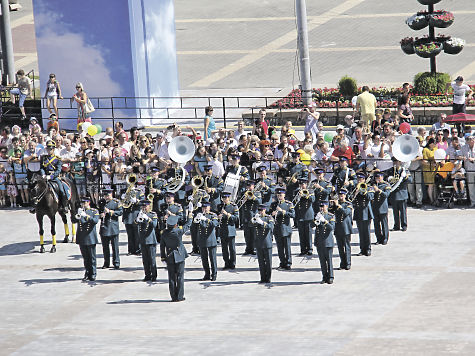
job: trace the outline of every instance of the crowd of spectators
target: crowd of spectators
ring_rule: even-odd
[[[245,126],[242,120],[232,129],[217,128],[213,116],[213,107],[206,107],[202,134],[189,126],[183,128],[175,124],[157,133],[144,132],[135,127],[126,133],[121,122],[116,122],[114,127],[106,127],[105,134],[92,137],[83,132],[68,133],[59,129],[54,117],[49,123],[47,132],[43,133],[34,117],[28,130],[22,130],[17,126],[3,128],[0,137],[0,205],[14,207],[18,205],[27,206],[31,203],[28,188],[28,181],[34,173],[40,173],[39,157],[44,154],[46,141],[51,140],[56,142],[56,154],[62,161],[64,171],[70,173],[75,179],[80,195],[89,195],[93,200],[97,200],[101,187],[112,187],[118,194],[127,184],[127,174],[136,173],[138,187],[144,186],[151,167],[157,167],[164,176],[172,164],[167,147],[174,137],[188,134],[196,144],[196,152],[192,160],[185,167],[191,175],[202,174],[206,163],[212,163],[214,176],[223,176],[229,155],[237,153],[241,156],[240,164],[248,168],[253,177],[257,166],[266,165],[276,182],[283,177],[292,152],[297,151],[308,156],[306,162],[311,168],[324,167],[328,180],[340,156],[346,156],[351,166],[357,171],[374,167],[390,176],[393,165],[392,144],[401,133],[399,126],[404,122],[411,122],[413,118],[409,96],[403,91],[398,109],[374,110],[374,115],[367,115],[356,123],[354,114],[345,117],[345,124],[336,126],[336,135],[328,140],[315,103],[302,110],[301,115],[305,122],[303,137],[294,130],[291,121],[286,122],[280,128],[271,126],[266,118],[266,110],[262,109],[250,128]],[[434,151],[441,148],[447,152],[447,157],[455,164],[448,177],[468,178],[471,206],[475,206],[475,158],[474,141],[470,127],[464,127],[464,134],[444,123],[444,113],[429,131],[424,127],[412,127],[410,132],[418,139],[420,151],[410,167],[414,177],[410,192],[412,204],[422,205],[424,191],[428,203],[435,203],[434,177],[441,168],[441,163],[435,161]],[[372,106],[364,100],[373,101],[364,90],[363,99],[356,100],[358,108]],[[82,89],[78,84],[79,96]]]

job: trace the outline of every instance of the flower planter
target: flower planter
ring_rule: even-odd
[[[412,43],[408,43],[404,44],[401,44],[401,48],[404,53],[410,55],[414,54],[415,52],[414,48],[414,44]]]
[[[434,14],[430,16],[429,20],[429,24],[434,27],[441,28],[446,28],[453,24],[454,20],[453,15],[450,20],[439,19],[436,17],[440,16],[444,16],[449,17],[448,13],[447,12],[443,12],[443,13]]]
[[[431,5],[439,3],[442,0],[418,0],[419,3],[423,5]]]
[[[406,24],[412,29],[417,31],[423,29],[429,25],[429,21],[427,17],[425,16],[418,16],[414,15],[412,16],[406,20]]]
[[[463,49],[465,47],[461,46],[448,46],[444,45],[444,52],[447,54],[455,55],[460,53]]]
[[[435,48],[433,50],[429,51],[425,50],[421,50],[417,45],[415,48],[415,53],[419,56],[423,58],[429,58],[437,56],[442,50],[443,48],[442,44],[437,42],[432,42],[427,44],[427,45],[434,44],[435,46]]]

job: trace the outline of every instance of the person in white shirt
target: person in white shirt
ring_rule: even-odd
[[[453,90],[453,114],[462,113],[466,113],[466,94],[468,94],[468,100],[472,99],[473,92],[468,85],[463,83],[464,80],[462,76],[458,76],[453,82],[447,83],[446,90],[451,86]]]
[[[383,172],[390,170],[393,166],[393,163],[391,159],[391,146],[388,139],[383,143],[379,134],[373,134],[372,138],[372,142],[367,149],[366,152],[368,158],[374,158],[374,163],[376,164],[376,168]]]
[[[313,101],[309,106],[309,107],[303,109],[301,114],[304,119],[305,117],[305,125],[304,132],[305,134],[309,132],[311,133],[314,142],[316,142],[317,135],[319,131],[318,126],[318,125],[320,114],[319,112],[316,112],[316,105]]]
[[[447,116],[445,113],[441,113],[439,118],[437,122],[432,125],[432,130],[436,131],[436,132],[440,130],[446,129],[450,130],[450,126],[449,124],[444,122]]]
[[[462,154],[464,158],[464,167],[466,171],[467,183],[468,188],[470,196],[470,207],[475,207],[475,136],[469,136],[466,140],[466,145],[462,147]]]
[[[63,142],[65,147],[59,152],[59,156],[64,163],[67,163],[75,160],[77,151],[76,149],[72,147],[71,141],[69,139],[65,139]]]
[[[244,131],[244,121],[239,121],[237,124],[238,129],[234,131],[234,138],[237,143],[242,135],[246,135],[251,132]]]
[[[127,141],[127,136],[125,132],[120,132],[122,133],[118,134],[117,139],[121,148],[127,151],[127,155],[128,154],[130,153],[131,143]]]

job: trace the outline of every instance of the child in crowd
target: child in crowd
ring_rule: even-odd
[[[39,124],[38,123],[37,119],[35,117],[31,117],[30,120],[29,129],[30,135],[36,135],[39,133],[41,133],[41,128]]]
[[[56,129],[56,132],[59,132],[59,125],[56,114],[52,113],[49,117],[49,120],[47,126],[47,128],[48,132],[51,127],[52,127]]]
[[[0,164],[0,206],[4,207],[6,204],[6,185],[8,177],[6,171],[5,173],[5,168],[3,164]]]
[[[8,184],[7,188],[7,192],[10,201],[11,207],[16,207],[16,201],[18,193],[13,172],[8,173],[8,181],[7,179]]]

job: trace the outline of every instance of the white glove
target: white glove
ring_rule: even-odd
[[[146,222],[147,221],[152,219],[145,213],[143,213],[143,218]]]
[[[46,180],[49,180],[47,181],[51,180],[51,175],[46,175],[45,179],[46,177]]]
[[[259,217],[258,218],[257,216],[256,221],[259,225],[264,225],[264,221]]]
[[[198,208],[202,206],[201,202],[198,202],[197,205]]]
[[[137,198],[135,197],[134,196],[131,200],[132,203],[136,203],[137,202]]]
[[[188,211],[192,211],[193,209],[193,203],[190,201],[188,205]]]
[[[191,195],[189,196],[188,197],[188,201],[190,201],[190,203],[193,199],[193,196]]]
[[[126,196],[125,193],[121,195],[121,200],[125,200]]]
[[[200,219],[202,220],[200,221],[206,221],[207,219],[207,217],[203,214],[202,214]]]

